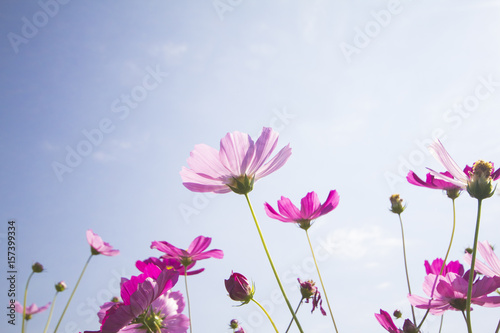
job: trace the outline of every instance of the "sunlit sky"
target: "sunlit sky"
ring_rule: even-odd
[[[442,192],[411,186],[404,178],[409,168],[424,177],[427,167],[442,171],[425,146],[438,137],[461,167],[480,159],[500,163],[499,115],[500,97],[500,4],[495,1],[269,1],[265,3],[242,0],[174,1],[92,1],[63,0],[7,1],[0,3],[1,100],[0,145],[2,157],[0,182],[2,275],[7,276],[7,221],[16,221],[16,294],[20,301],[33,262],[41,262],[47,270],[31,279],[27,303],[46,304],[54,297],[53,284],[64,279],[70,288],[56,299],[52,331],[90,253],[84,232],[90,228],[122,253],[115,257],[93,257],[58,332],[68,333],[99,329],[97,311],[102,303],[119,294],[119,278],[138,274],[134,261],[161,254],[149,248],[153,240],[166,241],[185,249],[197,235],[212,237],[211,248],[223,249],[225,258],[200,261],[197,266],[207,268],[203,274],[188,278],[194,332],[227,332],[230,319],[238,318],[247,332],[273,332],[272,327],[254,303],[240,307],[228,297],[223,283],[234,269],[255,282],[255,298],[265,306],[283,333],[291,317],[285,305],[275,295],[278,290],[244,197],[233,193],[216,195],[192,193],[183,186],[179,173],[195,144],[204,143],[219,149],[219,141],[227,132],[240,131],[257,138],[263,127],[272,127],[280,133],[278,148],[290,143],[293,154],[283,168],[256,183],[250,195],[265,238],[293,307],[300,299],[296,278],[318,280],[303,230],[268,218],[262,204],[275,203],[283,194],[297,204],[309,191],[316,191],[323,202],[333,188],[340,194],[340,204],[334,211],[316,221],[309,233],[314,247],[323,251],[319,263],[339,332],[385,332],[372,315],[380,310],[402,309],[404,317],[411,317],[404,270],[399,219],[389,212],[389,195],[399,192],[408,206],[403,215],[412,292],[423,296],[424,262],[445,255],[452,227],[452,203]],[[472,245],[477,203],[465,193],[457,201],[457,228],[449,259],[462,261],[464,248]],[[479,239],[500,246],[498,220],[500,195],[484,202]],[[305,332],[333,332],[332,321],[304,304],[298,315]],[[476,332],[493,332],[500,316],[499,308],[474,308],[473,323]],[[460,311],[445,314],[443,332],[466,332]],[[36,315],[29,323],[27,332],[41,332],[48,312]],[[5,306],[0,323],[3,332],[20,332],[20,315],[15,327],[8,325]],[[428,317],[422,331],[438,332],[439,317]],[[1,303],[8,304],[6,278],[2,278]],[[183,278],[173,289],[185,292]]]

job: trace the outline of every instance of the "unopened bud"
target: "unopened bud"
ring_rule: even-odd
[[[66,288],[67,290],[67,286],[65,282],[63,281],[61,281],[55,285],[55,288],[57,292],[61,292],[65,290]]]
[[[44,269],[43,265],[37,262],[36,262],[32,265],[32,269],[34,273],[39,273],[43,271]]]
[[[393,312],[393,316],[398,319],[402,317],[402,312],[400,310],[396,310]]]

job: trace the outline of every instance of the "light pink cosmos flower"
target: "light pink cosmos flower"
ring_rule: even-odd
[[[291,149],[288,144],[266,163],[277,145],[278,133],[269,128],[264,127],[258,139],[255,143],[248,134],[237,132],[229,133],[221,139],[219,151],[205,144],[196,145],[187,161],[190,168],[183,167],[180,173],[184,186],[193,192],[203,192],[226,193],[238,187],[238,182],[243,182],[246,175],[251,186],[247,190],[247,194],[251,189],[253,182],[268,175],[282,167],[291,155]]]
[[[410,170],[406,178],[409,183],[418,186],[425,187],[433,189],[439,189],[448,191],[449,190],[462,190],[462,187],[441,179],[435,177],[433,174],[429,173],[426,175],[426,179],[425,181],[418,177],[414,172]],[[450,172],[443,172],[442,175],[449,178],[453,178]],[[468,165],[464,170],[464,173],[468,174],[467,173],[472,170]]]
[[[119,250],[113,248],[109,243],[105,242],[103,242],[102,238],[89,229],[86,233],[87,239],[88,242],[91,247],[91,251],[93,255],[97,255],[100,254],[108,256],[114,256],[119,254]]]
[[[317,195],[315,192],[309,192],[301,201],[301,206],[300,210],[287,198],[282,196],[280,200],[277,202],[279,213],[269,204],[265,202],[265,210],[268,216],[279,221],[297,223],[302,228],[307,230],[311,226],[311,221],[319,217],[328,213],[337,207],[339,200],[339,196],[336,190],[331,190],[325,202],[322,205]]]
[[[475,262],[475,270],[487,276],[492,277],[500,277],[500,260],[495,254],[493,250],[488,241],[478,242],[478,250],[480,254],[485,261],[485,263],[478,261]],[[466,253],[464,259],[470,266],[472,258],[472,254]]]
[[[188,267],[198,260],[212,258],[223,259],[223,251],[216,249],[205,251],[211,243],[211,238],[209,237],[199,236],[193,240],[187,250],[178,248],[165,241],[153,241],[151,247],[153,249],[157,249],[165,253],[161,258],[178,260],[183,266]]]
[[[429,309],[430,313],[436,315],[442,315],[446,310],[465,311],[466,305],[469,272],[466,272],[464,276],[451,272],[443,276],[438,276],[434,274],[428,274],[423,285],[424,292],[433,299],[429,299],[415,295],[408,295],[408,299],[413,306],[422,309]],[[500,307],[500,296],[487,296],[500,287],[500,278],[496,277],[492,278],[488,277],[484,277],[473,282],[471,303],[487,307]]]
[[[48,309],[51,303],[50,301],[49,303],[39,308],[36,304],[33,303],[32,305],[26,307],[25,312],[25,319],[27,320],[31,319],[32,315],[38,313],[42,312]],[[23,305],[19,302],[15,300],[15,311],[22,314],[24,309]]]

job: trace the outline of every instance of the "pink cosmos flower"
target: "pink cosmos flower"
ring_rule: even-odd
[[[448,172],[452,176],[449,176],[445,173],[439,173],[429,168],[430,174],[439,179],[443,180],[456,186],[463,190],[466,189],[468,184],[470,180],[470,176],[472,172],[472,168],[466,167],[463,171],[448,153],[442,144],[439,140],[435,140],[432,144],[429,145],[429,151],[436,159]],[[496,170],[492,169],[491,172],[491,176],[492,180],[497,180],[500,176],[500,169]]]
[[[27,320],[31,319],[32,315],[38,313],[42,312],[48,309],[51,303],[50,301],[49,303],[39,308],[36,304],[33,303],[32,305],[26,307],[25,312],[25,319]],[[23,305],[19,302],[15,300],[15,311],[22,314],[24,309]]]
[[[167,269],[172,269],[177,271],[181,274],[184,274],[184,267],[178,260],[174,259],[169,259],[161,258],[151,257],[143,261],[136,261],[136,268],[143,273],[148,264],[153,264],[157,266],[162,270]],[[195,275],[200,273],[204,271],[204,268],[199,269],[195,270],[191,270],[195,264],[195,262],[186,267],[187,275]]]
[[[233,300],[242,302],[242,305],[247,304],[251,301],[253,297],[255,292],[254,287],[248,280],[245,276],[239,273],[232,272],[232,273],[229,279],[225,280],[225,286],[229,296]]]
[[[385,329],[390,333],[412,333],[416,332],[416,326],[408,319],[406,319],[403,326],[403,330],[397,328],[392,319],[390,315],[385,311],[381,309],[380,310],[380,314],[375,313],[375,316],[377,320],[381,325],[384,329]]]
[[[424,292],[433,299],[429,299],[415,295],[407,295],[411,304],[420,309],[429,309],[431,314],[438,315],[443,314],[446,310],[465,311],[467,295],[469,272],[462,276],[456,273],[450,272],[443,276],[438,276],[434,274],[428,274],[423,285]],[[500,285],[500,278],[496,277],[492,278],[488,277],[484,277],[473,282],[471,303],[487,307],[496,307],[500,306],[500,296],[486,296],[497,289]]]
[[[102,238],[89,229],[86,233],[87,239],[88,242],[91,247],[91,251],[93,255],[104,254],[102,255],[110,256],[114,256],[119,254],[119,250],[115,249],[113,249],[111,245],[107,242],[103,242]]]
[[[185,326],[184,322],[188,321],[187,317],[174,318],[168,315],[174,313],[163,306],[168,301],[161,295],[165,295],[176,283],[178,279],[179,273],[173,270],[161,270],[153,264],[149,264],[145,269],[144,273],[138,276],[134,276],[129,280],[122,277],[121,288],[121,294],[122,302],[108,302],[104,304],[98,314],[101,325],[99,332],[106,333],[131,332],[142,333],[148,332],[142,323],[146,322],[157,327],[162,327],[162,323],[166,320],[175,319],[174,324],[178,326]],[[151,312],[152,308],[162,312],[166,316],[155,316],[155,311]],[[186,326],[183,330],[162,330],[161,333],[170,332],[185,332]],[[184,307],[183,300],[179,307],[181,312]]]
[[[279,213],[269,204],[265,202],[265,210],[268,216],[283,222],[290,222],[299,224],[300,227],[307,230],[311,225],[311,221],[319,217],[328,213],[337,207],[339,200],[339,196],[336,190],[331,190],[325,202],[321,204],[317,195],[315,192],[309,192],[301,201],[301,207],[300,211],[288,198],[282,196],[280,200],[277,201]]]
[[[440,274],[443,263],[443,259],[439,258],[437,258],[431,264],[426,260],[424,264],[426,271],[426,275],[431,274],[438,275]],[[456,261],[452,261],[447,263],[441,274],[441,275],[445,275],[448,273],[452,272],[462,276],[464,275],[464,269],[463,265],[460,264],[458,260]]]
[[[223,259],[223,251],[216,249],[205,251],[211,243],[211,238],[202,236],[199,236],[193,240],[187,250],[178,248],[165,241],[153,241],[151,247],[159,250],[165,253],[161,258],[170,259],[175,259],[187,268],[198,260],[212,258]]]
[[[406,177],[409,183],[414,185],[419,186],[425,187],[433,189],[439,189],[448,191],[449,190],[460,190],[463,188],[450,182],[437,178],[429,172],[426,176],[426,180],[425,181],[419,178],[411,169],[408,173],[407,177]],[[443,172],[442,175],[446,177],[453,178],[450,172]],[[464,172],[468,172],[472,169],[468,166],[464,170]]]
[[[485,263],[478,261],[475,262],[475,270],[489,277],[500,277],[500,260],[495,254],[493,250],[488,241],[478,242],[478,251],[482,257],[485,261]],[[470,266],[472,259],[472,254],[466,253],[464,259]]]
[[[253,186],[253,182],[268,175],[282,167],[291,155],[291,149],[288,144],[266,163],[276,147],[278,139],[278,133],[269,128],[263,128],[262,133],[255,143],[248,134],[237,132],[229,133],[221,139],[219,151],[205,144],[196,145],[187,161],[190,168],[183,167],[180,173],[184,186],[193,192],[203,192],[226,193],[232,190],[237,193],[244,194],[250,192]]]

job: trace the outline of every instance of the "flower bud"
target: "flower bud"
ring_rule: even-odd
[[[66,288],[67,290],[67,286],[65,282],[63,281],[61,281],[55,285],[55,288],[57,292],[61,292],[65,290]]]
[[[401,196],[398,194],[392,194],[389,199],[391,203],[391,212],[395,213],[396,214],[401,214],[404,210],[407,207],[402,205],[403,199],[399,197]]]
[[[115,298],[114,296],[111,300],[111,302],[115,303],[119,303],[120,302],[119,298],[115,296]]]
[[[239,327],[239,324],[237,320],[236,319],[232,319],[229,326],[231,327],[229,328],[236,329]]]
[[[400,310],[396,310],[393,312],[393,316],[398,319],[402,317],[402,312]]]
[[[229,279],[225,280],[225,287],[229,294],[229,296],[232,300],[244,302],[241,304],[247,304],[252,299],[255,292],[254,290],[254,286],[250,284],[246,277],[241,274],[232,272],[232,273]]]
[[[34,273],[39,273],[43,271],[44,269],[43,265],[37,262],[36,262],[32,265],[32,269]]]
[[[495,193],[495,188],[493,188],[491,173],[493,167],[491,162],[486,162],[482,160],[477,160],[479,161],[475,162],[472,168],[472,172],[470,174],[470,179],[467,185],[467,190],[470,195],[475,198],[479,199],[483,199],[491,197]]]

